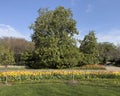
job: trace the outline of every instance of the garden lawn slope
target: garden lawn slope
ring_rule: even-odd
[[[108,86],[98,86],[87,84],[89,85],[85,84],[77,83],[79,84],[72,84],[66,83],[60,82],[62,83],[46,83],[30,84],[19,84],[15,85],[17,84],[10,86],[5,86],[5,85],[0,87],[0,96],[119,96],[119,92],[120,88],[119,86],[115,87],[111,86],[107,87]]]

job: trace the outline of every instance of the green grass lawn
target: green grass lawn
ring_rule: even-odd
[[[74,84],[67,82],[47,82],[33,83],[29,83],[31,82],[27,83],[19,84],[7,85],[9,86],[5,85],[0,86],[0,96],[120,96],[120,86],[113,84],[112,85],[112,81],[110,82],[104,81],[106,82],[98,81],[100,80],[94,81],[86,81],[82,80],[84,81],[80,81],[76,84]]]

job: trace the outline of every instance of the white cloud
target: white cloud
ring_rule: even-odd
[[[87,6],[87,7],[85,11],[87,13],[88,13],[92,12],[93,8],[94,7],[90,4],[88,5]]]
[[[102,32],[103,33],[99,32],[98,34],[98,31],[96,31],[96,35],[98,43],[99,42],[108,42],[116,44],[114,45],[120,44],[120,29],[113,29],[115,30],[110,30]],[[78,39],[83,40],[85,36],[86,35],[90,32],[86,30],[79,30],[79,35],[76,35],[75,38]]]
[[[111,30],[111,31],[97,34],[97,37],[99,42],[110,42],[116,44],[120,43],[120,30],[118,30],[114,29],[116,30]]]
[[[21,34],[21,33],[17,31],[12,27],[10,25],[0,24],[0,37],[14,37],[21,38],[25,38],[25,36]]]

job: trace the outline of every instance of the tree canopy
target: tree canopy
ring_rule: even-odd
[[[99,43],[99,47],[98,45],[99,51],[99,58],[100,62],[104,64],[108,62],[108,61],[112,61],[118,58],[119,56],[119,51],[118,51],[116,46],[112,43],[106,42],[102,42],[104,43]]]
[[[78,32],[76,28],[76,21],[73,19],[71,10],[70,9],[66,9],[63,7],[57,7],[55,10],[41,9],[37,12],[39,12],[39,15],[33,24],[32,24],[30,28],[33,29],[34,33],[32,35],[32,40],[35,44],[35,50],[37,50],[33,52],[37,57],[38,58],[34,58],[37,62],[36,61],[37,65],[42,66],[57,68],[62,68],[71,67],[77,64],[78,60],[79,54],[76,44],[76,40],[72,37],[76,34],[78,34]],[[34,63],[33,67],[35,65],[35,61]]]
[[[98,64],[99,61],[98,56],[99,55],[98,48],[97,37],[96,39],[94,31],[90,31],[88,35],[85,35],[84,39],[81,41],[80,49],[80,53],[81,51],[84,55],[84,58],[82,62],[84,64]]]
[[[12,52],[9,51],[11,50],[4,48],[4,47],[0,45],[0,64],[3,65],[8,66],[6,65],[14,64],[14,57]]]
[[[22,65],[21,54],[25,52],[26,51],[30,51],[34,50],[34,43],[30,41],[28,41],[22,38],[8,37],[4,37],[0,38],[0,45],[4,47],[5,49],[9,49],[9,51],[13,53],[16,65]]]

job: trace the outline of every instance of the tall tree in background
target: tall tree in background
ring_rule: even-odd
[[[99,62],[98,55],[99,55],[98,50],[97,37],[96,39],[94,31],[90,31],[88,35],[87,34],[81,42],[80,49],[80,53],[81,51],[84,55],[83,61],[80,63],[87,64],[97,64]]]
[[[106,42],[102,42],[104,43],[99,43],[98,47],[99,51],[99,59],[102,64],[105,64],[109,61],[113,61],[117,60],[117,59],[119,56],[119,52],[116,46],[112,43]]]
[[[61,68],[75,66],[73,65],[77,64],[79,54],[78,50],[76,46],[76,42],[74,38],[73,39],[74,34],[78,34],[76,27],[76,22],[72,17],[72,13],[70,9],[66,9],[63,7],[59,7],[54,10],[42,9],[41,9],[37,12],[39,12],[39,15],[34,23],[33,25],[32,23],[31,30],[32,28],[34,32],[32,36],[32,39],[35,44],[35,50],[38,51],[33,53],[37,55],[37,58],[34,60],[38,66],[37,67],[38,69],[41,65],[42,66],[57,68]],[[34,63],[33,67],[35,65]],[[32,67],[32,64],[31,65]]]

